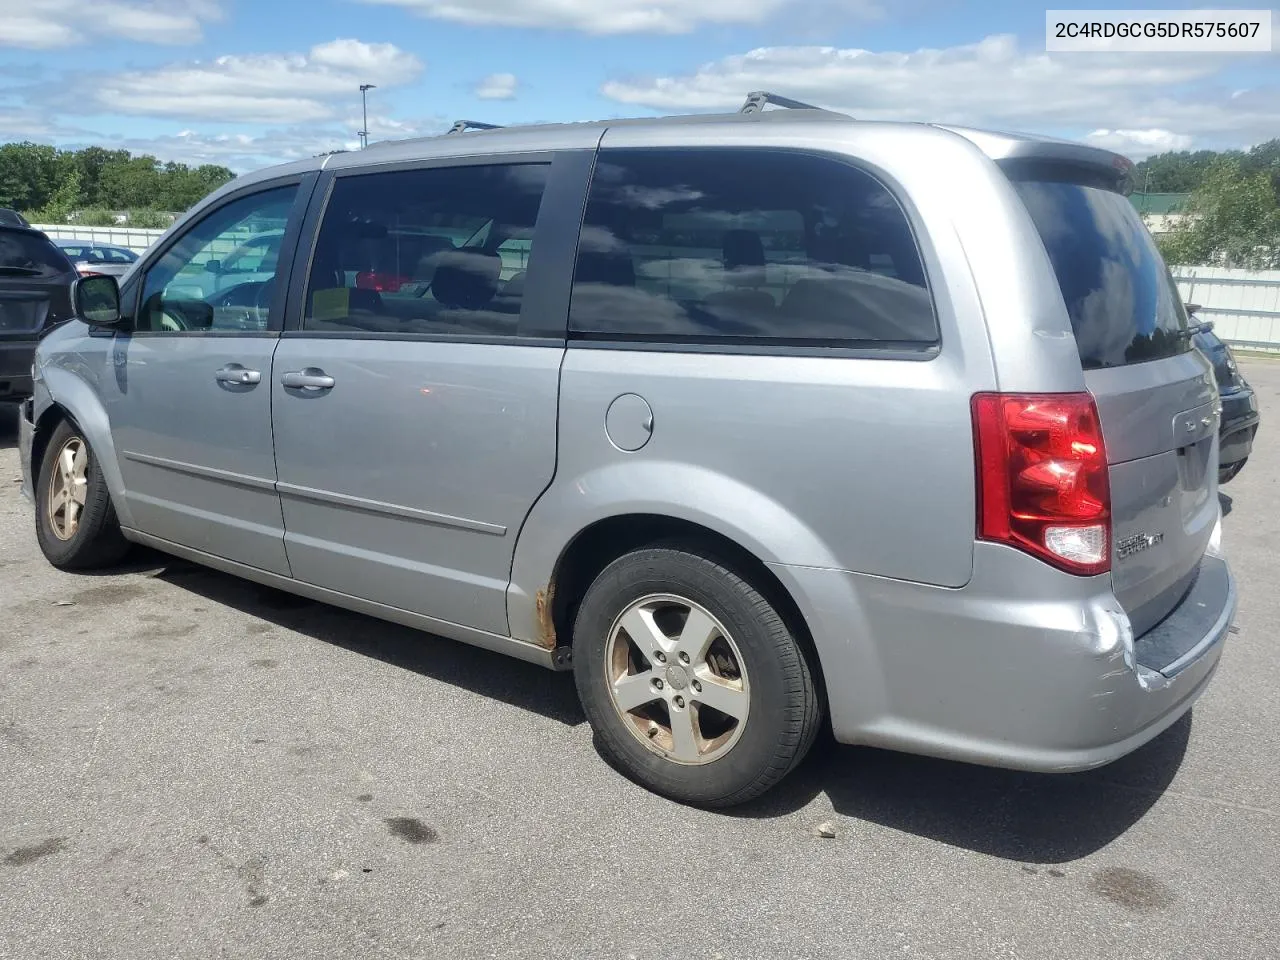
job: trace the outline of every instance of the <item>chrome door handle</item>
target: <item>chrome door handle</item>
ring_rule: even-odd
[[[310,367],[300,371],[290,371],[281,375],[281,385],[287,388],[313,391],[328,390],[335,386],[334,378],[325,374],[323,370]]]
[[[216,371],[215,378],[217,382],[238,385],[254,385],[261,382],[261,375],[260,371],[246,368],[238,364],[230,363]]]

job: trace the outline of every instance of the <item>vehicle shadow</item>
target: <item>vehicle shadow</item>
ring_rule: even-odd
[[[18,405],[10,402],[0,402],[0,450],[15,449],[18,444]]]
[[[1219,491],[1218,495],[1223,517],[1228,516],[1231,512],[1233,508],[1233,499],[1228,495]]]
[[[837,813],[995,857],[1027,863],[1051,864],[1074,861],[1107,846],[1141,819],[1171,783],[1182,762],[1190,736],[1193,715],[1189,712],[1158,738],[1128,756],[1097,770],[1072,774],[1039,774],[995,769],[868,748],[838,746],[828,740],[781,786],[752,804],[727,812],[738,817],[775,817],[796,811],[824,792]]]
[[[1193,716],[1189,713],[1158,738],[1132,754],[1098,770],[1074,774],[1039,774],[1002,770],[863,747],[840,746],[826,733],[803,764],[777,787],[756,801],[720,813],[725,816],[764,819],[791,816],[824,794],[838,814],[995,857],[1031,864],[1053,864],[1074,861],[1107,846],[1141,819],[1169,786],[1181,765],[1190,737]],[[570,725],[586,722],[569,673],[553,673],[511,658],[326,605],[145,550],[137,550],[125,571],[158,578],[206,599],[313,638]]]
[[[132,558],[128,570],[144,572],[204,598],[315,639],[453,685],[572,726],[586,721],[570,673],[554,673],[506,656],[330,606],[209,569],[145,551]]]

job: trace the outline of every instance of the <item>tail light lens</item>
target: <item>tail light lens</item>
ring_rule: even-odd
[[[1010,544],[1075,575],[1094,575],[1110,570],[1111,513],[1107,458],[1096,405],[1088,393],[1043,395],[982,393],[972,398],[977,467],[978,539]]]

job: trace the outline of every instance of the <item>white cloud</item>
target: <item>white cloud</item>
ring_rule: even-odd
[[[271,130],[261,134],[234,133],[224,134],[210,134],[192,130],[151,138],[126,138],[103,145],[127,149],[136,154],[150,154],[163,161],[183,162],[192,165],[211,163],[228,166],[239,171],[310,157],[334,150],[354,150],[360,146],[354,133],[334,129],[293,127]]]
[[[217,0],[0,0],[0,46],[48,49],[82,44],[96,37],[109,37],[164,44],[187,44],[199,41],[203,34],[203,23],[221,18],[221,8]]]
[[[515,75],[510,73],[496,73],[488,76],[483,79],[474,87],[473,92],[477,98],[491,100],[510,100],[515,98],[518,86],[518,81]]]
[[[1190,135],[1172,133],[1168,130],[1154,128],[1150,129],[1095,129],[1083,137],[1086,143],[1114,151],[1135,159],[1141,159],[1154,154],[1188,149],[1194,141]]]
[[[1162,131],[1168,142],[1189,142],[1177,138],[1214,137],[1238,141],[1265,139],[1265,132],[1280,126],[1280,96],[1275,92],[1252,91],[1233,98],[1208,84],[1229,59],[1221,55],[1059,54],[1021,50],[1012,36],[991,36],[975,44],[910,52],[884,52],[826,47],[767,47],[711,62],[686,75],[606,82],[601,92],[616,101],[658,109],[689,111],[738,108],[748,90],[769,89],[868,119],[921,120],[1083,135],[1091,130]]]
[[[399,6],[425,17],[476,25],[569,29],[595,34],[653,33],[664,34],[686,33],[703,24],[758,24],[797,0],[363,0],[368,3]],[[877,0],[841,0],[841,12],[859,15],[876,15],[881,11]]]
[[[424,69],[415,56],[391,44],[367,44],[353,39],[341,39],[312,47],[306,54],[270,54],[222,56],[212,61],[195,61],[147,71],[133,71],[97,78],[84,86],[91,106],[121,114],[256,123],[306,123],[335,117],[335,102],[356,99],[362,82],[388,88],[411,81]]]
[[[113,149],[122,148],[137,154],[150,154],[163,161],[183,162],[192,165],[211,163],[228,166],[237,171],[244,171],[337,150],[355,150],[360,146],[356,134],[362,119],[356,114],[345,118],[341,124],[302,124],[283,126],[258,133],[211,133],[187,128],[175,134],[144,138],[108,139],[92,135],[85,140]],[[369,121],[371,142],[381,139],[396,139],[442,133],[449,127],[444,117],[430,117],[405,120],[370,114]]]
[[[74,126],[66,125],[46,111],[22,106],[17,107],[0,105],[0,142],[8,140],[38,140],[45,141],[87,135],[87,131]]]

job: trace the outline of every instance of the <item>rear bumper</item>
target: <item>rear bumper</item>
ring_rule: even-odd
[[[806,592],[801,602],[821,655],[836,739],[996,766],[1050,772],[1085,770],[1111,762],[1151,740],[1181,717],[1205,689],[1219,661],[1236,605],[1235,585],[1224,559],[1206,555],[1197,585],[1161,623],[1135,640],[1128,618],[1110,591],[1110,576],[1076,579],[1009,548],[981,542],[975,545],[975,576],[966,587],[953,590],[836,572],[785,568],[789,585]],[[850,626],[867,636],[849,637]]]
[[[31,395],[32,391],[32,383],[30,372],[37,341],[33,340],[0,340],[0,401],[19,401]]]

